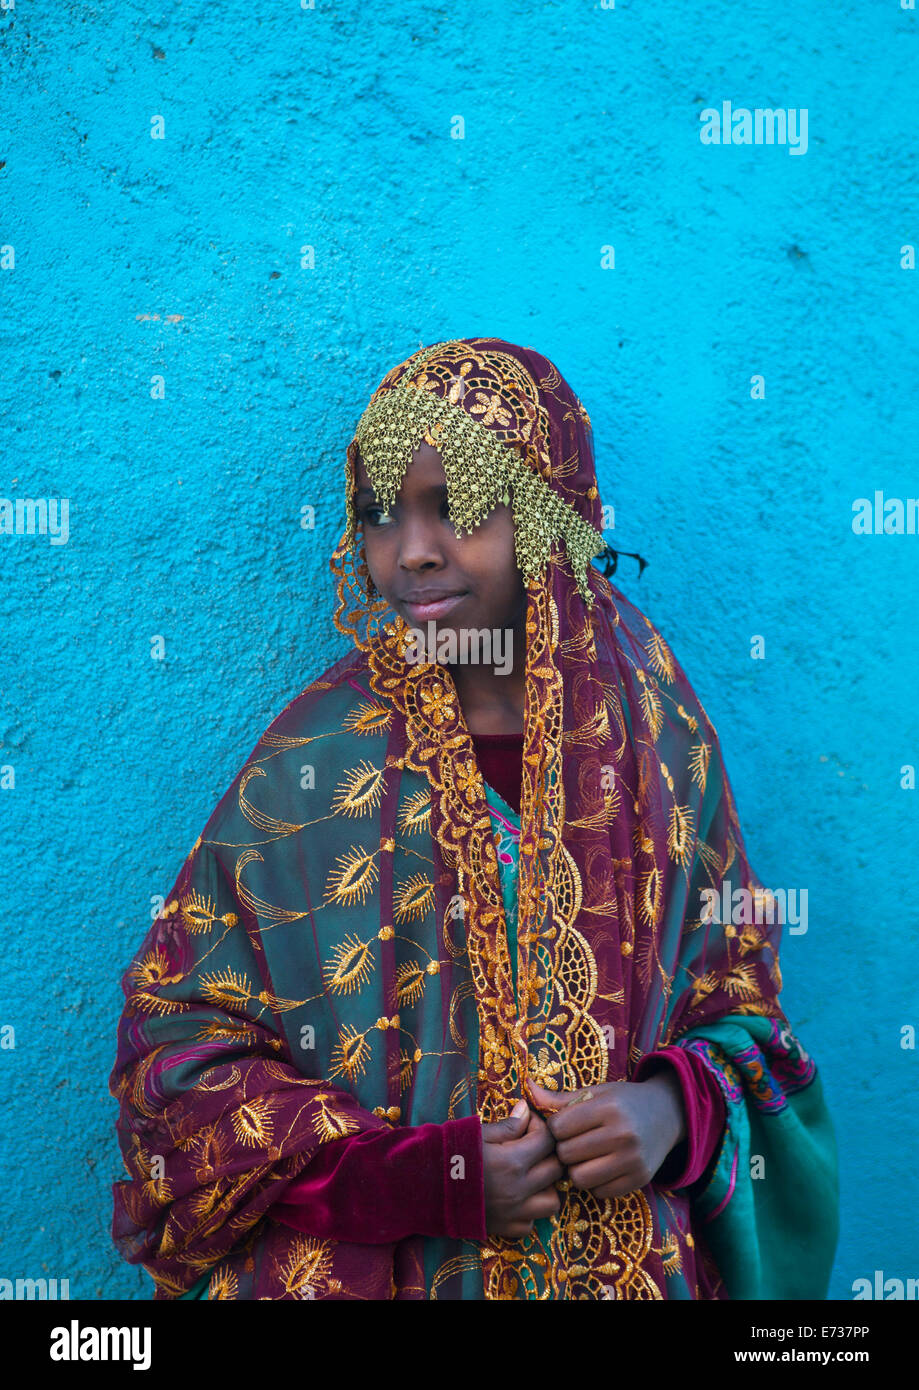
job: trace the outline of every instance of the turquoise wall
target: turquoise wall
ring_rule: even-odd
[[[915,164],[917,16],[894,0],[850,5],[481,1],[299,4],[60,5],[7,0],[0,12],[4,98],[0,109],[3,497],[69,498],[69,538],[0,534],[2,675],[1,772],[3,966],[0,1065],[4,1125],[0,1163],[0,1276],[69,1277],[71,1297],[147,1298],[150,1280],[121,1262],[110,1242],[110,1183],[121,1174],[108,1087],[123,971],[215,802],[274,713],[345,650],[333,627],[327,558],[341,531],[344,447],[377,380],[423,341],[484,334],[535,347],[555,361],[592,414],[602,499],[615,507],[613,543],[650,560],[641,581],[627,560],[617,579],[670,640],[720,733],[753,864],[767,884],[809,890],[808,932],[784,939],[785,1009],[822,1070],[841,1148],[842,1235],[831,1295],[850,1299],[856,1277],[919,1277],[916,1090],[919,1062],[902,1029],[917,1025],[915,883],[919,792],[901,787],[901,767],[918,763],[915,535],[853,533],[854,499],[916,495],[918,277],[901,248],[919,241]],[[808,147],[702,144],[700,112],[732,107],[808,110]]]

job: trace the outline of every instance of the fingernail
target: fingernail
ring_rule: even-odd
[[[516,1104],[511,1113],[513,1117],[519,1118],[526,1114],[528,1110],[528,1107],[525,1101],[521,1100]]]

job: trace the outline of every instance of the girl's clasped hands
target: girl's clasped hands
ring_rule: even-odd
[[[687,1135],[681,1085],[669,1065],[645,1081],[606,1083],[571,1092],[552,1092],[527,1079],[526,1088],[532,1104],[521,1099],[506,1120],[482,1125],[486,1227],[490,1235],[519,1240],[532,1231],[535,1220],[556,1214],[562,1205],[557,1183],[565,1180],[601,1199],[621,1196],[649,1184],[674,1146]]]

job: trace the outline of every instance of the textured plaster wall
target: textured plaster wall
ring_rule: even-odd
[[[785,1008],[823,1073],[841,1148],[842,1236],[831,1295],[846,1298],[860,1275],[917,1276],[916,1053],[901,1046],[901,1028],[917,1024],[915,878],[919,792],[900,788],[900,767],[917,763],[916,536],[852,534],[855,497],[917,495],[917,272],[901,268],[901,245],[919,242],[915,186],[917,16],[890,0],[852,5],[628,3],[333,3],[63,6],[19,0],[0,11],[4,98],[0,112],[0,200],[2,311],[2,495],[70,499],[69,541],[0,534],[0,763],[16,777],[0,794],[3,851],[1,1024],[15,1027],[15,1048],[1,1049],[0,1276],[69,1277],[72,1297],[148,1297],[152,1285],[110,1246],[110,1182],[121,1173],[108,1088],[123,970],[212,807],[270,718],[345,649],[332,624],[327,558],[341,530],[343,448],[380,375],[423,342],[481,333],[536,347],[555,361],[593,416],[602,499],[616,507],[614,543],[651,561],[640,583],[626,560],[618,580],[668,636],[720,733],[754,866],[769,885],[809,889],[809,931],[784,940]],[[698,113],[727,99],[736,107],[808,108],[808,148],[702,145]],[[765,660],[750,659],[753,636],[765,638]],[[764,376],[765,399],[751,399],[752,375]],[[300,527],[303,506],[316,507],[314,530]]]

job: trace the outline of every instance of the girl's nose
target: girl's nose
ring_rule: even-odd
[[[406,516],[400,528],[399,541],[399,564],[403,569],[412,570],[431,565],[442,567],[444,563],[444,555],[433,526],[422,517],[410,518]]]

